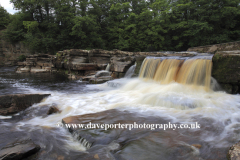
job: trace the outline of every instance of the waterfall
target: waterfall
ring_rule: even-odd
[[[206,57],[205,55],[204,57],[198,56],[199,57],[187,58],[173,57],[165,58],[147,57],[143,62],[139,73],[139,77],[144,79],[145,80],[152,80],[158,82],[162,84],[168,84],[172,82],[175,82],[183,84],[187,84],[197,86],[204,86],[207,91],[210,87],[212,62],[211,57],[213,56]]]
[[[136,63],[130,67],[127,71],[124,77],[125,78],[131,78],[134,73],[136,67]]]
[[[106,71],[110,71],[110,65],[109,62],[105,70]]]

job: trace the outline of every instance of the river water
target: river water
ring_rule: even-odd
[[[227,94],[223,91],[206,90],[203,88],[195,88],[190,85],[175,83],[161,84],[149,79],[145,80],[137,78],[125,78],[112,81],[111,83],[120,84],[113,87],[107,83],[96,85],[92,85],[79,81],[81,80],[69,81],[64,75],[44,73],[39,74],[21,73],[15,73],[15,67],[2,67],[0,70],[0,95],[22,93],[26,94],[35,93],[43,94],[50,93],[51,95],[39,104],[35,104],[29,108],[37,110],[42,106],[56,104],[62,112],[45,117],[35,115],[34,112],[29,112],[28,119],[21,119],[17,120],[11,117],[7,117],[1,116],[0,124],[2,128],[0,132],[1,138],[0,149],[9,142],[5,139],[11,139],[20,136],[30,137],[35,143],[40,145],[41,151],[34,159],[100,159],[115,159],[142,160],[149,159],[153,160],[162,159],[167,159],[171,160],[180,159],[184,160],[189,159],[226,159],[227,152],[229,147],[240,140],[240,96]],[[169,129],[164,130],[160,128],[153,130],[149,129],[117,130],[104,131],[100,130],[92,130],[87,132],[95,132],[96,136],[108,137],[109,144],[102,142],[92,148],[88,149],[74,138],[65,128],[59,128],[55,125],[63,120],[63,118],[71,116],[90,114],[93,114],[87,118],[87,122],[112,123],[119,122],[126,123],[135,122],[139,124],[147,123],[150,124],[163,124],[174,123],[179,125],[196,123],[200,124],[200,128],[194,129]],[[106,151],[106,148],[113,142],[119,143],[122,147],[114,151]],[[109,111],[111,116],[103,115],[99,115],[98,112]]]

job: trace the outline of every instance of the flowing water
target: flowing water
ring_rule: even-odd
[[[1,129],[0,133],[2,137],[9,137],[8,133],[13,131],[18,135],[28,136],[41,146],[41,153],[38,158],[41,159],[55,159],[63,157],[65,159],[92,159],[90,155],[97,153],[100,155],[106,153],[105,158],[101,159],[124,159],[135,160],[154,159],[167,159],[171,160],[180,159],[184,160],[189,159],[226,159],[226,155],[229,147],[240,140],[240,96],[227,94],[223,91],[216,91],[212,90],[217,84],[213,78],[211,84],[211,57],[201,57],[189,58],[173,57],[165,59],[161,58],[148,58],[143,62],[140,73],[139,78],[113,80],[112,83],[117,83],[122,84],[117,87],[111,87],[106,83],[98,85],[90,85],[77,80],[69,82],[65,76],[54,74],[18,74],[14,72],[14,68],[1,68],[0,77],[0,94],[25,93],[50,93],[51,95],[39,104],[34,104],[30,109],[37,110],[42,106],[56,104],[62,112],[45,117],[37,116],[30,116],[26,119],[20,120],[16,120],[10,117],[1,117]],[[86,132],[100,137],[99,144],[88,149],[74,138],[71,135],[65,128],[57,128],[56,124],[60,122],[63,118],[76,115],[83,115],[93,113],[83,120],[84,122],[107,123],[131,123],[135,122],[139,124],[147,123],[156,124],[169,124],[167,123],[186,124],[196,123],[200,124],[200,128],[196,129],[168,129],[164,130],[160,128],[154,130],[146,129],[137,129],[129,130],[113,129],[109,131],[95,130],[87,130]],[[114,143],[119,143],[122,147],[114,151],[105,151]],[[105,114],[99,114],[103,111],[110,111]],[[0,147],[5,146],[3,139]],[[201,147],[193,147],[196,144]]]
[[[106,71],[110,71],[110,65],[109,62],[105,70]]]
[[[131,66],[126,73],[124,77],[125,78],[131,78],[134,73],[136,66],[136,64],[135,64]]]

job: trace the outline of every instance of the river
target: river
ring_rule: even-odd
[[[0,119],[1,131],[0,130],[1,139],[0,148],[8,143],[7,139],[15,138],[21,135],[22,136],[30,137],[33,141],[41,147],[40,153],[34,159],[100,159],[109,159],[144,160],[146,159],[157,160],[161,159],[166,160],[180,159],[184,160],[191,159],[226,159],[227,152],[229,147],[240,140],[240,96],[227,94],[223,91],[206,90],[205,88],[194,88],[190,85],[183,84],[174,82],[161,84],[151,79],[131,78],[125,78],[111,81],[118,87],[113,87],[107,83],[95,85],[85,83],[79,80],[71,81],[67,79],[64,75],[45,73],[34,74],[26,73],[15,73],[15,67],[2,67],[0,70],[0,94],[28,94],[35,93],[44,94],[49,93],[52,95],[43,101],[30,107],[33,111],[19,115],[27,117],[20,120],[17,120],[10,116],[5,117],[1,115]],[[89,149],[84,145],[78,141],[64,128],[60,128],[56,125],[65,117],[90,114],[85,120],[85,123],[93,122],[98,123],[120,123],[155,124],[199,124],[200,128],[178,128],[174,129],[170,128],[165,129],[161,128],[156,128],[152,129],[148,128],[142,129],[136,128],[131,130],[127,129],[112,129],[108,130],[92,129],[85,130],[86,133],[93,134],[97,137],[106,140],[105,142],[98,140],[95,145]],[[44,117],[33,114],[42,106],[54,104],[63,112]],[[116,149],[110,149],[114,143],[121,145]],[[98,112],[107,113],[102,115]]]

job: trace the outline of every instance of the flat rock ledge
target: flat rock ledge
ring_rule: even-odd
[[[29,107],[35,103],[39,103],[40,102],[45,98],[51,95],[52,94],[15,94],[13,95],[6,95],[0,96],[0,115],[5,115],[3,116],[10,115],[11,115],[19,112],[24,110]]]
[[[240,140],[239,142],[230,147],[227,158],[229,159],[227,160],[240,160]]]
[[[23,140],[25,141],[15,142],[10,144],[0,150],[0,159],[3,160],[19,160],[24,159],[36,153],[40,150],[40,146],[35,144],[30,140]]]

